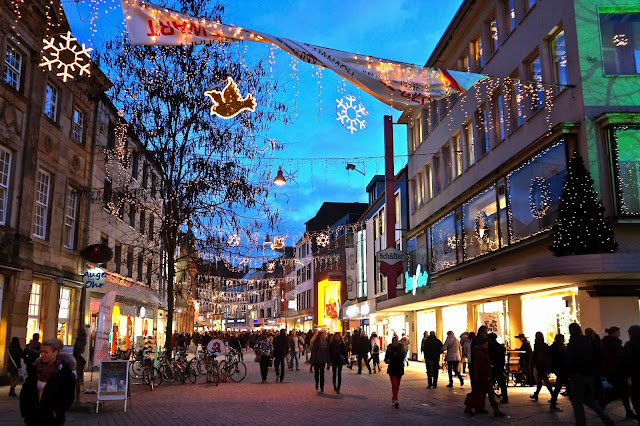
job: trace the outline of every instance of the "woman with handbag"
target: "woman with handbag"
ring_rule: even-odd
[[[324,375],[325,365],[330,361],[329,348],[326,339],[326,333],[323,331],[319,331],[311,338],[311,355],[310,362],[313,367],[315,375],[315,387],[317,391],[320,385],[320,392],[324,392]]]
[[[9,396],[18,396],[15,392],[15,388],[21,379],[20,371],[21,369],[21,363],[24,359],[24,355],[23,350],[20,345],[18,337],[12,337],[8,350],[10,362],[9,361],[7,370],[10,378],[10,385]]]
[[[404,345],[399,342],[397,335],[394,335],[392,339],[392,343],[388,346],[385,355],[385,362],[388,366],[387,373],[390,378],[392,390],[392,404],[395,408],[399,408],[398,395],[401,379],[404,373],[405,352]]]
[[[481,335],[479,331],[479,335],[474,339],[475,344],[471,355],[473,360],[471,373],[473,380],[472,391],[467,396],[465,400],[465,408],[464,413],[468,415],[473,415],[477,413],[487,413],[484,409],[485,395],[488,395],[491,406],[493,410],[494,417],[504,417],[505,415],[499,408],[494,391],[493,386],[492,367],[488,349],[488,341],[486,337]]]
[[[256,361],[260,363],[260,368],[262,380],[264,384],[267,380],[268,370],[270,365],[271,359],[274,353],[274,349],[273,344],[270,340],[265,329],[263,331],[254,346],[254,351],[256,355]]]
[[[346,346],[339,332],[336,332],[333,337],[329,345],[330,359],[333,372],[333,386],[337,394],[340,394],[342,366],[348,363]]]

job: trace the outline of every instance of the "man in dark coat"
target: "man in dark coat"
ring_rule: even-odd
[[[524,373],[527,386],[534,386],[533,376],[532,361],[532,355],[533,351],[531,345],[526,337],[523,333],[521,333],[515,337],[521,341],[521,346],[516,350],[521,353],[519,353],[519,362],[520,370]]]
[[[369,356],[368,355],[371,350],[371,346],[369,340],[364,332],[361,331],[357,336],[357,339],[354,335],[354,345],[358,350],[357,354],[358,366],[358,370],[357,374],[361,374],[362,370],[362,360],[367,367],[370,375],[372,373]]]
[[[508,398],[505,371],[505,357],[506,349],[504,345],[497,342],[497,337],[496,333],[490,333],[488,336],[488,351],[492,367],[492,376],[494,381],[497,382],[500,388],[502,398],[500,402],[505,404],[508,403]]]
[[[633,325],[628,330],[630,340],[623,346],[622,360],[621,364],[625,377],[631,377],[632,382],[631,399],[636,415],[640,416],[640,331],[640,325]]]
[[[282,382],[284,378],[285,370],[285,358],[289,351],[289,344],[287,335],[285,329],[281,329],[279,334],[275,337],[273,341],[274,353],[274,365],[276,380]]]
[[[426,370],[428,381],[428,388],[437,388],[437,384],[439,368],[439,362],[441,354],[441,349],[443,344],[436,336],[435,332],[431,331],[428,337],[423,338],[421,349],[422,353],[423,351],[426,366]],[[425,337],[427,332],[425,330]]]

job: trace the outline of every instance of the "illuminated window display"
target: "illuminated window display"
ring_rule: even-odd
[[[576,301],[576,297],[578,293],[578,287],[573,287],[568,289],[545,292],[526,295],[521,296],[522,302],[522,313],[523,329],[526,336],[532,341],[535,333],[539,331],[543,333],[548,344],[551,344],[558,333],[562,333],[565,337],[565,341],[568,342],[569,336],[568,326],[573,322],[578,322],[579,318],[579,308]]]
[[[640,126],[617,126],[613,128],[613,145],[614,159],[617,169],[617,188],[620,213],[624,215],[631,215],[636,216],[640,215]]]
[[[467,330],[468,326],[468,315],[466,303],[461,305],[450,306],[442,308],[442,316],[443,334],[446,336],[447,331],[453,331],[456,337],[459,338],[462,333],[466,331],[473,331],[471,330]]]
[[[455,215],[452,213],[447,216],[436,223],[432,227],[432,251],[434,268],[436,272],[450,267],[456,265],[457,247],[457,241],[455,225]]]
[[[508,322],[507,303],[501,300],[481,303],[474,306],[474,313],[476,317],[476,330],[483,325],[487,326],[489,333],[496,333],[498,342],[503,343],[510,341],[505,336],[509,336],[508,327],[509,326]]]
[[[499,249],[497,225],[498,213],[496,199],[495,186],[493,186],[463,205],[464,238],[463,243],[465,260],[472,259],[478,256]]]
[[[339,319],[339,312],[341,304],[340,295],[340,291],[341,281],[331,281],[326,279],[318,282],[318,326],[327,329],[332,332],[342,331],[341,322]]]
[[[418,343],[421,343],[423,338],[424,332],[436,331],[436,315],[435,310],[426,310],[428,311],[417,312],[417,323],[418,339]],[[420,361],[424,361],[424,356],[421,350],[418,350],[418,358]],[[442,335],[437,337],[443,340]]]

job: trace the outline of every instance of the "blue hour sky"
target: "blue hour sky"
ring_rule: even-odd
[[[274,78],[285,84],[284,98],[293,117],[293,124],[274,126],[267,137],[276,139],[285,149],[269,154],[273,157],[267,162],[275,174],[279,166],[294,180],[282,187],[274,187],[271,192],[274,205],[281,210],[282,227],[280,231],[268,230],[272,235],[285,234],[287,246],[294,244],[304,231],[304,222],[313,217],[324,201],[349,202],[367,202],[365,187],[375,174],[384,174],[382,116],[391,114],[395,121],[401,114],[325,69],[319,78],[315,67],[297,61],[281,50],[257,43],[246,43],[247,57],[262,57],[267,63],[271,60]],[[462,2],[458,0],[416,2],[404,0],[297,0],[224,0],[225,9],[224,22],[282,37],[335,49],[421,65],[426,61]],[[103,42],[123,31],[124,27],[119,1],[108,0],[100,4],[96,21],[96,35],[90,36],[90,7],[85,2],[63,1],[63,5],[75,36],[99,50]],[[336,99],[349,94],[355,95],[368,111],[366,128],[351,135],[336,119]],[[406,126],[394,126],[395,172],[406,164]],[[363,174],[345,169],[347,163],[353,163]],[[297,73],[291,66],[296,61]]]

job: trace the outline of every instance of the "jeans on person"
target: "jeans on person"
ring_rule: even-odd
[[[553,390],[552,388],[549,380],[547,371],[543,369],[540,369],[536,367],[537,379],[537,385],[536,389],[535,394],[539,394],[540,391],[542,387],[543,382],[551,394],[553,394]]]
[[[428,381],[428,385],[433,387],[437,387],[437,383],[439,371],[439,360],[431,359],[426,359],[425,362],[426,366],[426,370]]]
[[[505,372],[504,367],[505,366],[499,367],[495,369],[494,368],[492,372],[494,380],[497,382],[501,392],[501,396],[504,401],[508,400],[507,387]]]
[[[409,352],[410,351],[408,351],[406,352],[405,353],[404,361],[408,367],[409,364],[408,360]]]
[[[333,383],[334,389],[339,390],[341,386],[341,376],[343,365],[342,363],[332,363],[333,379]]]
[[[556,404],[559,395],[563,386],[566,386],[568,389],[568,379],[566,375],[567,374],[563,374],[559,373],[560,374],[556,374],[556,378],[555,387],[552,394],[551,402],[552,406]]]
[[[364,360],[366,366],[367,366],[369,373],[371,373],[370,360],[367,353],[363,353],[365,354],[358,354],[357,358],[358,366],[358,372],[361,373],[362,369],[362,365],[361,361]]]
[[[602,421],[606,423],[611,421],[611,419],[598,403],[595,399],[595,395],[596,391],[595,386],[594,376],[578,375],[571,375],[569,378],[569,385],[572,405],[574,410],[574,415],[576,424],[577,426],[586,425],[586,417],[584,407],[586,405],[598,414]]]
[[[453,382],[453,378],[454,374],[462,383],[463,380],[458,368],[459,361],[448,361],[447,360],[449,381],[451,385]]]
[[[375,372],[376,366],[380,367],[380,358],[379,353],[372,353],[371,358],[373,362],[373,367]]]
[[[295,367],[297,371],[299,368],[299,360],[300,352],[298,351],[293,351],[289,353],[290,357],[289,362],[289,368],[292,369],[295,361]]]
[[[402,376],[399,376],[389,375],[391,383],[392,393],[392,402],[394,403],[398,401],[398,394]]]
[[[317,389],[319,384],[321,390],[324,390],[324,377],[325,363],[314,363],[313,366],[315,378],[316,388]]]
[[[262,355],[260,359],[260,368],[262,380],[263,382],[267,380],[268,368],[269,370],[270,357],[266,356],[267,355]]]
[[[283,380],[285,372],[285,358],[284,356],[276,355],[274,361],[274,366],[276,378],[277,381],[278,377],[279,377],[281,381]]]

